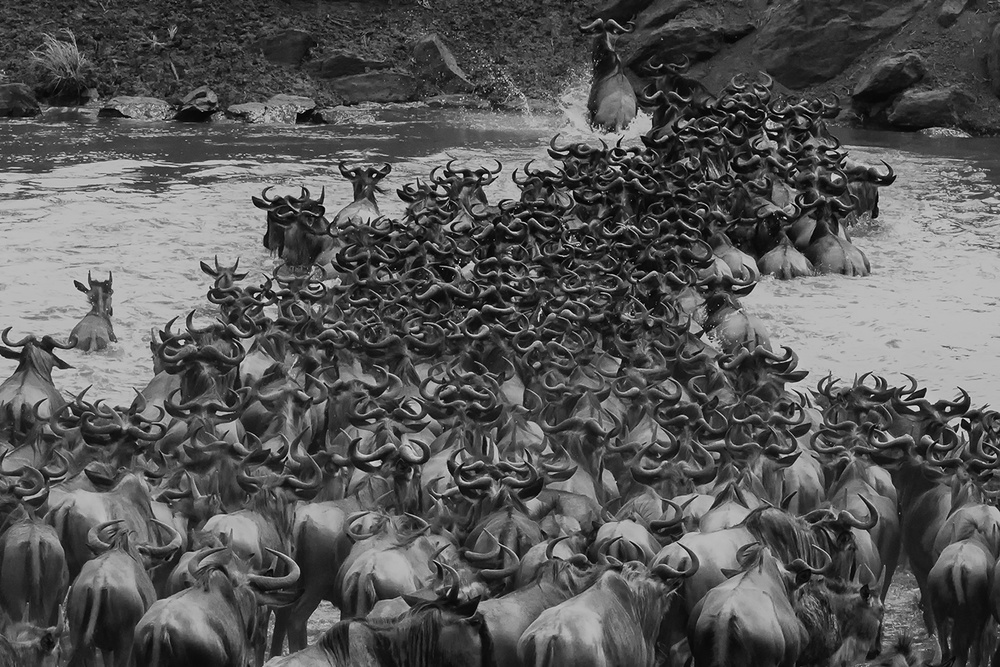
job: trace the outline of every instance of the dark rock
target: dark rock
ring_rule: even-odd
[[[637,29],[631,38],[620,50],[627,65],[638,72],[643,65],[650,62],[659,63],[677,62],[687,57],[693,61],[706,59],[723,49],[725,33],[719,17],[698,16],[694,17],[677,19],[655,29],[641,32]]]
[[[972,138],[972,135],[962,130],[954,128],[933,127],[921,130],[917,133],[921,135],[936,138]]]
[[[349,51],[340,50],[332,52],[329,56],[306,64],[307,71],[312,75],[320,78],[329,79],[355,75],[390,68],[391,64],[387,61],[377,60],[369,60]]]
[[[589,23],[596,19],[609,20],[614,20],[622,24],[630,20],[638,14],[644,11],[655,0],[611,0],[590,15],[588,19],[585,23]]]
[[[297,66],[308,56],[309,52],[317,43],[314,37],[306,31],[291,29],[263,36],[252,43],[250,49],[262,51],[266,59],[273,63]]]
[[[968,4],[969,0],[944,0],[937,16],[937,21],[940,26],[947,28],[954,24],[965,9]]]
[[[31,117],[39,115],[42,111],[29,86],[23,83],[8,83],[0,85],[0,117]]]
[[[986,67],[991,89],[995,95],[1000,96],[1000,22],[990,32],[986,42]]]
[[[960,123],[962,113],[974,100],[969,94],[958,88],[951,87],[931,90],[906,90],[889,109],[888,122],[901,129],[919,129],[943,126],[952,126]]]
[[[416,78],[409,74],[402,72],[388,70],[333,79],[329,85],[329,89],[343,100],[345,104],[357,104],[363,102],[405,102],[417,100],[419,83]]]
[[[463,94],[443,94],[427,98],[423,101],[431,108],[453,108],[476,109],[490,109],[491,105],[488,101],[473,95]]]
[[[313,122],[312,115],[316,108],[316,104],[314,100],[308,97],[283,94],[278,94],[268,99],[265,104],[271,109],[274,114],[281,114],[287,118],[295,118],[289,122],[300,124]]]
[[[732,43],[740,40],[756,30],[756,26],[750,22],[746,22],[746,23],[727,25],[723,27],[724,39],[727,43]]]
[[[425,83],[442,92],[447,94],[470,93],[475,87],[458,65],[452,53],[436,34],[430,34],[421,38],[414,44],[412,53],[415,74]]]
[[[363,106],[338,106],[334,107],[317,109],[314,114],[314,118],[317,122],[329,124],[370,124],[375,122],[375,118],[374,109]]]
[[[226,112],[229,118],[252,124],[290,124],[314,122],[315,103],[311,98],[289,95],[275,95],[266,102],[262,103],[248,103],[229,106]]]
[[[167,102],[156,98],[136,96],[119,96],[111,99],[103,105],[98,113],[98,117],[105,118],[126,118],[147,121],[163,121],[173,119],[176,114],[175,108]]]
[[[769,13],[769,19],[759,31],[755,50],[768,72],[784,86],[795,89],[826,81],[838,75],[870,46],[882,38],[895,32],[916,15],[928,0],[827,0],[823,2],[812,0],[779,0]]]
[[[677,17],[683,12],[696,6],[695,0],[655,0],[636,17],[636,33],[647,32],[663,26]]]
[[[908,88],[922,79],[926,73],[926,66],[922,57],[917,52],[905,52],[881,60],[874,64],[860,79],[856,85],[852,96],[854,100],[861,102],[873,102],[886,99]]]
[[[212,115],[219,110],[219,102],[217,94],[207,86],[202,86],[192,91],[180,101],[180,109],[177,113],[176,120],[184,122],[206,122],[210,120]]]

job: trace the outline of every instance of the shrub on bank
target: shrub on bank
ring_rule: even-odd
[[[45,96],[57,98],[79,98],[93,85],[93,63],[79,50],[74,33],[69,28],[64,28],[65,39],[59,39],[49,33],[42,33],[42,46],[31,52],[31,58],[37,69],[39,78],[39,92]]]

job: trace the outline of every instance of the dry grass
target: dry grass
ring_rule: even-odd
[[[66,39],[59,39],[51,34],[43,33],[41,47],[31,52],[31,58],[39,70],[41,86],[51,95],[77,95],[90,88],[93,69],[91,61],[79,51],[74,33],[66,27],[62,32]]]

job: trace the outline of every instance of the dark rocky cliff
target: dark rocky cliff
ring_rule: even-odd
[[[690,59],[692,73],[716,91],[737,74],[768,71],[781,89],[793,94],[838,94],[845,108],[845,120],[906,129],[947,124],[986,134],[1000,131],[1000,0],[579,0],[390,0],[359,2],[332,0],[243,0],[227,3],[198,0],[38,0],[32,3],[12,3],[0,28],[0,82],[24,82],[41,94],[47,93],[29,56],[46,35],[70,29],[91,65],[88,82],[97,96],[144,95],[177,101],[203,84],[212,88],[222,106],[266,100],[276,94],[308,96],[324,107],[365,100],[404,101],[441,93],[475,94],[496,106],[515,108],[527,98],[553,99],[588,71],[589,39],[578,32],[578,24],[597,16],[635,22],[635,30],[619,44],[640,89],[650,81],[648,64]],[[455,58],[436,50],[440,42],[449,47]]]

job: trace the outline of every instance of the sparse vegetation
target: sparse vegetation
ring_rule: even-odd
[[[56,35],[56,41],[72,45],[60,28],[71,25],[81,54],[90,60],[89,88],[96,88],[100,99],[118,95],[147,95],[175,101],[200,85],[210,85],[224,105],[263,100],[278,92],[310,96],[321,105],[337,105],[339,98],[328,81],[309,75],[304,68],[272,63],[251,47],[260,36],[288,29],[307,30],[318,41],[310,56],[317,61],[341,49],[407,67],[412,40],[435,31],[451,48],[462,69],[491,98],[500,101],[510,92],[495,85],[496,72],[504,71],[518,91],[529,97],[559,97],[568,72],[588,69],[589,41],[575,26],[603,0],[436,0],[421,4],[416,1],[329,2],[325,0],[243,0],[226,3],[207,0],[48,0],[40,3],[9,3],[0,30],[0,69],[6,70],[9,80],[27,83],[43,101],[51,102],[49,79],[28,55],[33,48],[47,55],[46,43],[39,48],[42,31]]]
[[[47,33],[42,33],[42,46],[31,52],[31,59],[39,70],[40,90],[53,97],[78,97],[91,86],[93,67],[91,62],[79,49],[74,33],[69,28],[63,28],[64,40]]]

